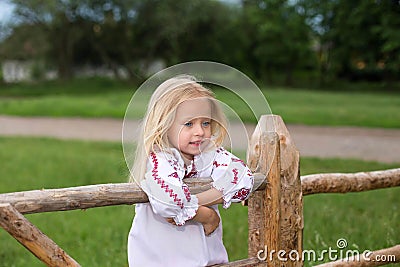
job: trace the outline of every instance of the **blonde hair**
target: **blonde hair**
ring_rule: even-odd
[[[132,182],[138,182],[143,179],[146,171],[146,166],[149,154],[156,150],[163,150],[171,147],[167,137],[167,133],[174,121],[176,110],[179,104],[185,101],[200,98],[206,98],[210,100],[212,112],[211,125],[211,133],[214,139],[213,140],[216,146],[220,146],[223,142],[226,135],[227,120],[220,105],[216,99],[212,91],[199,84],[193,76],[185,75],[180,75],[169,79],[160,84],[151,96],[140,130],[136,152],[135,159],[129,181]]]

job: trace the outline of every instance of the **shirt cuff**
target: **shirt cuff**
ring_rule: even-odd
[[[179,213],[174,217],[173,218],[177,226],[181,226],[185,224],[185,222],[192,219],[196,214],[199,207],[198,203],[198,199],[195,195],[191,195],[191,201],[185,205],[185,206],[181,211],[180,213]]]
[[[234,192],[225,192],[226,189],[220,185],[215,181],[212,183],[212,187],[221,192],[223,201],[223,205],[222,205],[224,209],[226,209],[230,207],[233,195],[234,195]]]

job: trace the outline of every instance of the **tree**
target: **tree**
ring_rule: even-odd
[[[33,25],[23,24],[12,27],[12,34],[8,35],[2,42],[2,44],[0,47],[0,56],[2,59],[23,60],[31,60],[38,59],[42,58],[48,48],[48,44],[44,40],[45,35],[41,30]]]
[[[78,5],[77,6],[77,1],[46,1],[46,2],[39,0],[25,1],[21,0],[12,0],[16,7],[15,12],[19,19],[21,24],[31,25],[38,28],[44,33],[45,41],[49,44],[46,56],[54,60],[58,70],[59,77],[66,79],[72,77],[72,72],[74,48],[74,44],[82,33],[75,22]]]
[[[96,58],[100,58],[101,63],[107,64],[115,70],[119,64],[125,63],[124,58],[130,58],[129,55],[125,57],[132,42],[126,39],[132,35],[129,31],[127,21],[132,4],[137,1],[107,0],[84,0],[80,1],[74,0],[62,0],[48,1],[34,0],[30,1],[16,0],[12,0],[16,7],[16,14],[20,21],[20,25],[31,25],[42,31],[48,48],[45,52],[45,56],[49,62],[57,66],[59,77],[65,79],[72,77],[74,64],[85,62],[96,62]]]
[[[116,77],[120,77],[119,69],[122,68],[126,70],[130,78],[142,78],[143,75],[139,68],[139,63],[141,58],[140,53],[141,49],[140,42],[135,34],[135,27],[134,22],[137,15],[136,9],[139,1],[129,0],[100,0],[92,1],[90,0],[80,1],[80,8],[82,11],[80,14],[80,19],[85,35],[81,38],[77,44],[78,49],[75,60],[78,64],[88,63],[98,65],[104,64],[113,70]]]
[[[193,60],[225,60],[230,57],[226,55],[231,45],[229,37],[232,36],[233,30],[232,25],[234,16],[233,9],[222,3],[217,1],[203,0],[150,0],[146,1],[140,1],[136,7],[136,15],[133,23],[135,36],[137,36],[143,51],[146,62],[159,58],[165,59],[168,64],[173,64],[179,62]]]
[[[313,43],[314,49],[317,55],[317,62],[316,60],[319,81],[319,85],[322,85],[328,82],[332,77],[331,59],[332,47],[332,40],[328,37],[331,31],[332,26],[332,22],[334,15],[333,11],[336,0],[296,0],[296,8],[305,16],[305,20],[310,29],[311,39]]]
[[[325,0],[298,0],[297,5],[302,7],[305,11],[312,29],[320,47],[320,56],[321,75],[328,71],[337,77],[352,80],[379,80],[396,79],[399,71],[400,63],[400,35],[398,30],[400,26],[400,2],[392,0],[367,1]]]
[[[379,33],[379,35],[382,41],[382,46],[380,47],[380,51],[382,55],[381,61],[378,62],[377,67],[380,68],[385,69],[385,79],[399,80],[400,64],[400,2],[393,0],[391,1],[381,1],[382,9],[382,14],[379,25],[376,29]]]
[[[311,50],[310,33],[309,27],[305,22],[305,17],[296,10],[296,6],[289,1],[281,0],[248,0],[243,2],[244,24],[246,28],[247,44],[247,51],[257,76],[267,78],[268,81],[273,82],[275,76],[281,72],[285,74],[285,83],[290,86],[293,82],[293,75],[294,71],[308,66],[313,64],[313,54]]]
[[[57,0],[46,2],[39,0],[28,1],[18,0],[13,0],[18,15],[23,24],[34,25],[44,31],[49,48],[46,54],[49,60],[54,62],[58,67],[60,77],[65,78],[71,77],[74,64],[104,64],[113,69],[117,77],[121,66],[133,77],[144,78],[142,70],[147,68],[153,61],[162,59],[169,64],[187,60],[202,59],[217,60],[222,57],[229,46],[225,42],[228,29],[233,30],[230,26],[231,16],[227,6],[219,2],[208,0],[195,0],[191,1],[181,0],[98,0]]]

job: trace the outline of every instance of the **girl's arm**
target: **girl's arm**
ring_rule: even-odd
[[[204,229],[205,235],[209,235],[215,231],[218,227],[220,222],[220,218],[216,212],[216,211],[211,208],[210,208],[203,206],[199,206],[199,208],[196,213],[196,214],[193,218],[193,220],[202,224]]]
[[[220,222],[220,218],[214,209],[204,206],[199,206],[198,210],[196,211],[196,215],[191,219],[194,221],[201,223],[203,226],[204,231],[207,236],[214,232],[218,227]],[[175,221],[171,218],[166,218],[166,221],[171,224],[176,225]]]
[[[248,198],[254,183],[254,178],[253,174],[243,161],[221,147],[217,151],[214,161],[211,176],[213,180],[212,187],[218,191],[222,192],[223,204],[223,208],[228,208],[232,202],[239,202]]]
[[[196,214],[199,207],[198,200],[195,195],[191,195],[188,187],[182,182],[184,174],[184,171],[177,168],[170,162],[172,157],[171,155],[165,152],[151,152],[149,156],[148,164],[144,179],[140,183],[140,185],[143,190],[148,196],[153,212],[158,215],[165,218],[172,218],[176,225],[184,225],[186,221],[192,219]]]
[[[217,204],[223,204],[223,200],[222,196],[223,196],[222,192],[214,188],[209,189],[209,190],[196,194],[196,196],[198,199],[198,205],[201,206],[206,206],[208,207]]]

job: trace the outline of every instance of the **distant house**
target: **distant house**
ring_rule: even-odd
[[[24,81],[30,81],[32,78],[32,62],[28,61],[9,60],[2,62],[2,72],[3,80],[7,83],[19,82]]]
[[[32,81],[38,78],[34,74],[34,70],[36,65],[34,61],[14,60],[6,60],[1,63],[2,71],[2,75],[4,82],[9,83],[23,82]],[[74,76],[79,77],[103,77],[116,78],[114,71],[104,66],[97,66],[86,65],[82,66],[78,66],[74,67]],[[146,65],[139,63],[141,69],[145,75],[150,76],[159,71],[165,68],[165,63],[161,60],[156,60]],[[48,70],[42,70],[43,72],[42,78],[46,80],[50,80],[57,79],[58,75],[56,70],[46,69]],[[117,69],[118,73],[118,77],[124,79],[128,79],[129,77],[128,73],[125,68],[121,66]]]

